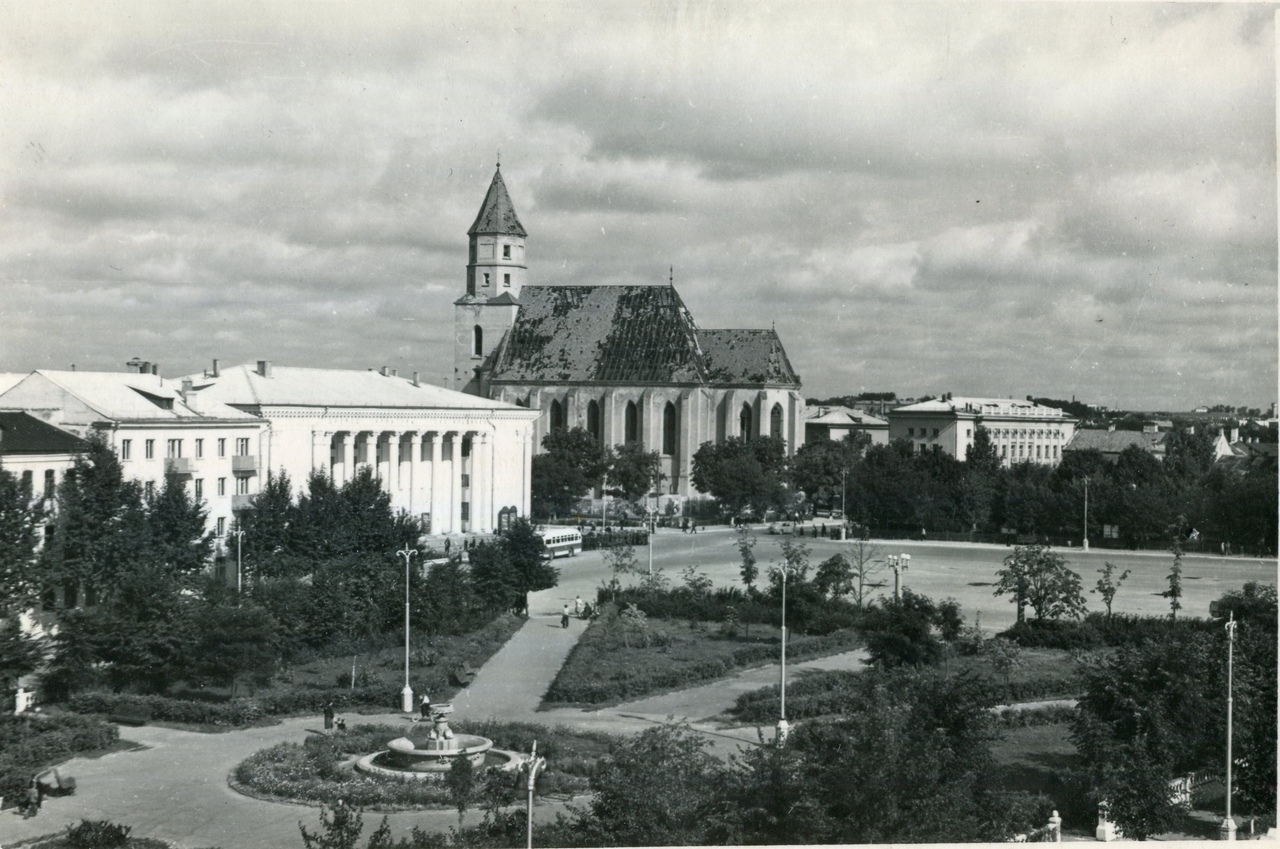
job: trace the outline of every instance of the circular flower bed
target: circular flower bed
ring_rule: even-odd
[[[388,741],[406,734],[402,725],[357,725],[345,731],[324,735],[312,735],[301,743],[283,743],[261,750],[240,763],[232,773],[230,785],[238,791],[262,799],[332,806],[339,802],[371,811],[390,811],[431,807],[454,807],[456,803],[446,781],[439,782],[367,775],[352,769],[357,758],[385,749]],[[468,732],[495,739],[495,747],[527,750],[529,741],[539,740],[539,754],[548,756],[549,770],[540,777],[541,792],[570,793],[584,792],[588,787],[587,776],[596,758],[606,752],[613,742],[609,735],[569,732],[516,723],[486,723],[468,728]],[[504,780],[515,785],[509,775]]]

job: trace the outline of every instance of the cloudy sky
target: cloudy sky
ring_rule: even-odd
[[[1201,403],[1270,404],[1277,388],[1276,70],[1273,8],[1259,5],[568,2],[38,4],[0,0],[0,371],[46,368],[119,369],[132,356],[160,362],[167,376],[261,358],[292,365],[419,370],[438,382],[452,371],[452,302],[463,291],[467,236],[497,159],[527,231],[530,282],[549,284],[663,283],[674,265],[676,286],[702,327],[777,327],[810,397],[860,391],[1061,397],[1132,408],[1188,409]]]

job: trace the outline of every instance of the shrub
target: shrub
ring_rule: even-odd
[[[52,715],[39,718],[5,715],[0,717],[0,795],[11,800],[17,800],[35,773],[75,756],[102,751],[116,745],[120,729],[104,722],[79,716]]]
[[[112,823],[106,820],[94,821],[84,819],[77,825],[67,827],[66,842],[72,849],[113,849],[126,846],[131,827]]]

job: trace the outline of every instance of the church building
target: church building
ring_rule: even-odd
[[[802,386],[774,329],[699,329],[673,285],[529,286],[525,253],[526,235],[498,170],[470,230],[466,293],[455,302],[455,389],[542,411],[534,430],[535,451],[548,431],[583,427],[604,445],[636,444],[661,455],[664,493],[685,496],[697,493],[691,482],[692,456],[704,442],[780,435],[790,456],[804,441]]]

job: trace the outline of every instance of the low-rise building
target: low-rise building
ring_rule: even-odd
[[[1063,449],[1075,434],[1077,421],[1060,409],[1047,407],[1026,400],[947,396],[896,408],[889,412],[889,436],[891,440],[904,439],[910,442],[914,453],[941,452],[965,460],[979,426],[985,428],[1003,465],[1008,466],[1026,462],[1055,466],[1061,461]]]
[[[804,410],[804,430],[806,443],[825,440],[842,440],[851,434],[864,433],[870,437],[872,444],[889,444],[889,422],[861,410],[842,406],[820,405],[822,406],[807,406]]]
[[[1132,446],[1136,446],[1149,453],[1158,460],[1163,461],[1166,455],[1165,440],[1168,432],[1129,431],[1111,429],[1078,429],[1073,438],[1064,449],[1069,452],[1096,450],[1112,463],[1116,462],[1122,452]]]

